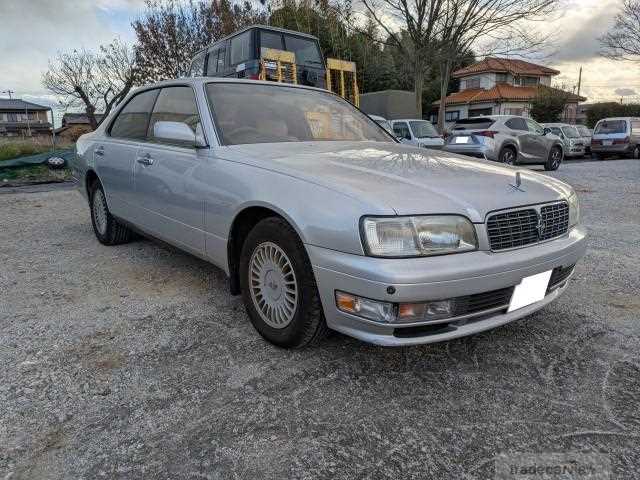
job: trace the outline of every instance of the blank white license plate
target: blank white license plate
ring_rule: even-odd
[[[467,136],[458,136],[460,137],[455,137],[455,143],[458,144],[468,143],[469,137]]]
[[[535,275],[523,278],[520,284],[515,287],[510,303],[508,311],[509,312],[516,310],[540,301],[545,297],[552,272],[551,270]]]
[[[613,142],[612,140],[603,140],[602,142],[603,146],[612,146]]]

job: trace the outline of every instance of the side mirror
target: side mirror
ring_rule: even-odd
[[[549,128],[544,128],[543,133],[543,135],[547,135],[552,132],[551,131]]]
[[[203,148],[207,146],[203,137],[193,132],[189,126],[182,122],[164,121],[159,121],[154,124],[154,136],[155,138],[169,142],[174,142],[184,144],[198,148]]]

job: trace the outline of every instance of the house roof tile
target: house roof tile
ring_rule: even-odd
[[[507,84],[498,84],[489,90],[481,89],[469,89],[454,93],[445,98],[445,105],[468,104],[500,101],[530,101],[536,97],[540,88],[545,88],[555,90],[550,87],[535,86],[527,87],[520,87]],[[565,92],[568,96],[569,101],[576,102],[580,102],[587,101],[585,97],[579,96],[569,92]],[[433,103],[437,105],[439,101]]]
[[[549,76],[558,75],[560,72],[554,69],[517,59],[509,59],[492,57],[488,57],[481,61],[453,72],[452,77],[458,78],[474,74],[490,72],[503,73],[510,73],[514,75],[538,75]]]
[[[20,111],[29,110],[41,110],[43,111],[51,109],[48,107],[29,102],[19,99],[0,99],[0,110]]]

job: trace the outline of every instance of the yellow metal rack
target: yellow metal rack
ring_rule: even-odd
[[[338,94],[352,103],[359,108],[359,92],[357,83],[356,68],[356,63],[339,59],[327,58],[326,83],[327,90]]]

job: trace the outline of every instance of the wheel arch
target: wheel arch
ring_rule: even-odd
[[[239,270],[240,256],[245,239],[253,227],[263,219],[271,217],[279,217],[288,223],[295,231],[304,244],[304,238],[295,222],[284,212],[280,209],[270,204],[257,203],[257,204],[244,205],[235,215],[230,227],[227,242],[227,257],[229,277],[229,284],[231,295],[237,295],[241,293]]]

